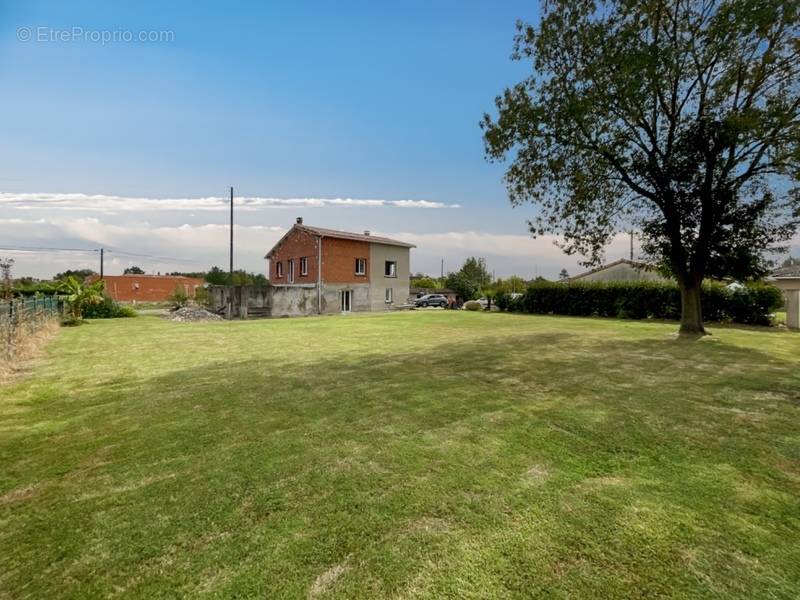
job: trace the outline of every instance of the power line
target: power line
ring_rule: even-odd
[[[65,252],[94,253],[103,251],[116,254],[135,257],[152,259],[156,260],[195,263],[204,262],[198,259],[191,259],[136,253],[126,251],[113,248],[105,248],[87,249],[52,247],[28,246],[0,246],[0,250],[15,252]]]
[[[52,251],[61,252],[80,252],[89,253],[98,252],[100,249],[88,249],[66,248],[47,247],[25,246],[0,246],[0,250],[8,251],[31,252],[48,252]]]

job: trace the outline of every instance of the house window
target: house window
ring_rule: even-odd
[[[366,275],[366,258],[355,258],[355,275]]]
[[[307,257],[301,257],[300,260],[300,272],[301,276],[307,276],[308,274],[308,264]]]
[[[392,303],[393,301],[393,289],[391,288],[386,288],[385,293],[385,302],[388,303]]]
[[[283,268],[282,261],[281,263],[280,261],[276,263],[276,277],[281,278],[283,277]]]
[[[288,262],[288,283],[294,283],[295,272],[294,267],[294,259],[290,259]]]
[[[385,277],[397,277],[396,262],[394,261],[385,261]]]

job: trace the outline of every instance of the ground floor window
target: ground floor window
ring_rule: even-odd
[[[295,260],[291,259],[288,262],[288,281],[289,283],[293,283],[295,274],[294,267],[294,261]]]
[[[385,291],[385,302],[388,303],[392,303],[393,301],[393,289],[388,287]]]
[[[276,263],[276,277],[281,278],[279,277],[283,277],[283,268],[282,261],[281,263],[280,261]]]
[[[300,260],[300,272],[301,276],[305,276],[308,275],[308,264],[307,257],[301,257]]]
[[[352,290],[341,290],[340,294],[341,308],[341,312],[350,312],[352,309]]]

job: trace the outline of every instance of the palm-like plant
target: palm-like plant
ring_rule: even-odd
[[[70,311],[73,320],[78,321],[82,319],[84,309],[87,305],[98,304],[103,301],[103,295],[105,287],[105,281],[100,279],[90,284],[83,284],[76,277],[70,276],[60,284],[60,289],[65,295]]]

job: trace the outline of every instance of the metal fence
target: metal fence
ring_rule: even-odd
[[[63,310],[63,302],[55,296],[48,296],[44,297],[35,297],[5,301],[0,300],[0,343],[2,347],[2,357],[8,361],[14,358],[21,341],[34,333],[44,325],[60,316]]]

